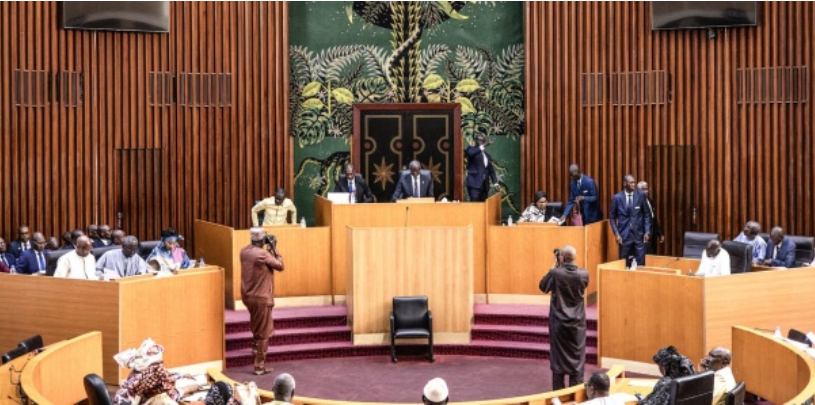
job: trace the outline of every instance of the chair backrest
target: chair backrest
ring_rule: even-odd
[[[813,260],[813,248],[815,244],[815,238],[808,236],[797,236],[790,235],[786,236],[795,244],[795,258],[794,267],[804,267],[809,265]]]
[[[708,405],[712,403],[714,383],[714,374],[711,370],[701,373],[677,378],[671,381],[669,405]]]
[[[395,329],[418,328],[426,328],[428,316],[428,298],[425,296],[408,296],[404,297],[393,297],[393,311],[395,323]]]
[[[18,347],[22,347],[26,349],[26,352],[42,349],[44,345],[41,335],[38,334],[30,337],[22,341],[18,345]]]
[[[159,240],[152,241],[144,241],[140,242],[139,249],[139,254],[142,258],[146,260],[155,247],[162,242]]]
[[[701,258],[703,252],[706,248],[709,241],[714,239],[718,240],[720,235],[713,233],[691,232],[685,232],[684,236],[683,257],[688,258]]]
[[[421,168],[420,173],[424,175],[429,176],[431,175],[431,173],[429,169],[422,169]],[[408,170],[401,170],[400,173],[400,178],[404,176],[409,174],[411,172]],[[431,179],[432,181],[432,176]]]
[[[721,248],[728,252],[730,259],[731,274],[743,273],[747,273],[751,271],[752,265],[753,246],[749,244],[727,240],[723,242]]]
[[[19,347],[19,346],[3,354],[0,361],[0,364],[4,364],[19,357],[24,355],[28,352],[25,347]]]
[[[61,249],[57,250],[53,250],[45,253],[46,267],[46,275],[53,276],[57,266],[57,262],[59,258],[63,255],[74,251],[74,249]]]
[[[762,238],[769,246],[770,243],[770,234],[768,233],[759,233],[758,236]]]
[[[88,374],[83,379],[85,391],[88,398],[88,405],[111,405],[112,403],[109,392],[105,383],[99,375],[95,374]]]
[[[744,381],[742,381],[731,391],[727,392],[725,400],[725,405],[743,405],[746,391],[746,386]]]
[[[100,247],[96,247],[92,249],[92,253],[96,260],[100,260],[98,259],[104,254],[110,251],[115,250],[121,250],[123,246],[117,245],[108,245],[110,246]]]
[[[813,344],[811,343],[804,332],[791,328],[788,333],[788,334],[787,338],[791,340],[809,345]]]
[[[561,202],[547,202],[547,205],[546,203],[547,208],[553,208],[553,210],[563,213],[563,203]]]

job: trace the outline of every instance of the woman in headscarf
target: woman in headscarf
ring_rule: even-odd
[[[534,200],[523,212],[518,222],[529,222],[542,223],[547,222],[552,218],[558,218],[562,215],[552,207],[547,207],[547,194],[543,191],[537,191],[534,196]]]
[[[179,269],[184,269],[190,267],[191,262],[185,250],[178,245],[178,241],[183,240],[183,237],[178,235],[174,228],[163,229],[161,233],[161,243],[156,246],[147,258],[146,261],[149,263],[152,258],[157,256],[166,259],[171,259],[166,261],[173,263],[175,267],[170,270]]]
[[[681,355],[673,346],[669,346],[659,350],[653,357],[654,362],[658,365],[663,377],[656,384],[652,392],[646,397],[639,401],[639,405],[660,405],[669,403],[670,391],[670,384],[672,380],[681,377],[696,374],[693,363],[686,357]]]

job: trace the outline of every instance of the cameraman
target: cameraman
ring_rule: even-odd
[[[250,229],[251,244],[242,249],[240,254],[241,268],[241,292],[242,300],[250,314],[250,325],[253,336],[252,350],[254,357],[254,374],[261,375],[269,373],[272,369],[265,369],[265,362],[269,339],[273,333],[273,326],[272,311],[274,304],[274,270],[284,271],[283,259],[276,249],[276,239],[274,235],[267,236],[266,231],[258,226]]]

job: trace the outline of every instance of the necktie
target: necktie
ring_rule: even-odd
[[[488,158],[485,152],[482,151],[482,153],[484,165],[485,169],[488,165]]]
[[[630,208],[632,204],[632,196],[633,195],[629,194],[627,196],[627,207]]]
[[[582,178],[580,179],[578,179],[577,183],[577,187],[579,190],[582,184]]]
[[[29,242],[27,241],[25,241],[23,246],[23,250],[29,250],[30,248]]]
[[[41,271],[45,270],[45,262],[41,252],[37,252],[37,256],[39,268],[40,272]]]
[[[414,176],[413,181],[413,190],[414,188],[413,196],[415,197],[419,197],[419,192],[418,181]]]
[[[773,255],[773,259],[776,259],[778,253],[780,249],[780,245],[776,245],[774,249]]]

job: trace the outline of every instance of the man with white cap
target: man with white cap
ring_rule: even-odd
[[[442,405],[447,404],[449,395],[448,388],[445,381],[441,378],[434,378],[427,383],[423,391],[423,403],[426,405]]]
[[[250,235],[251,243],[241,250],[240,256],[241,266],[241,297],[250,314],[250,325],[253,336],[252,350],[254,357],[254,374],[261,375],[269,373],[271,369],[265,369],[265,361],[269,340],[273,332],[272,310],[274,305],[274,271],[284,271],[283,259],[276,249],[276,238],[272,235],[267,235],[265,229],[258,227],[250,228]]]

